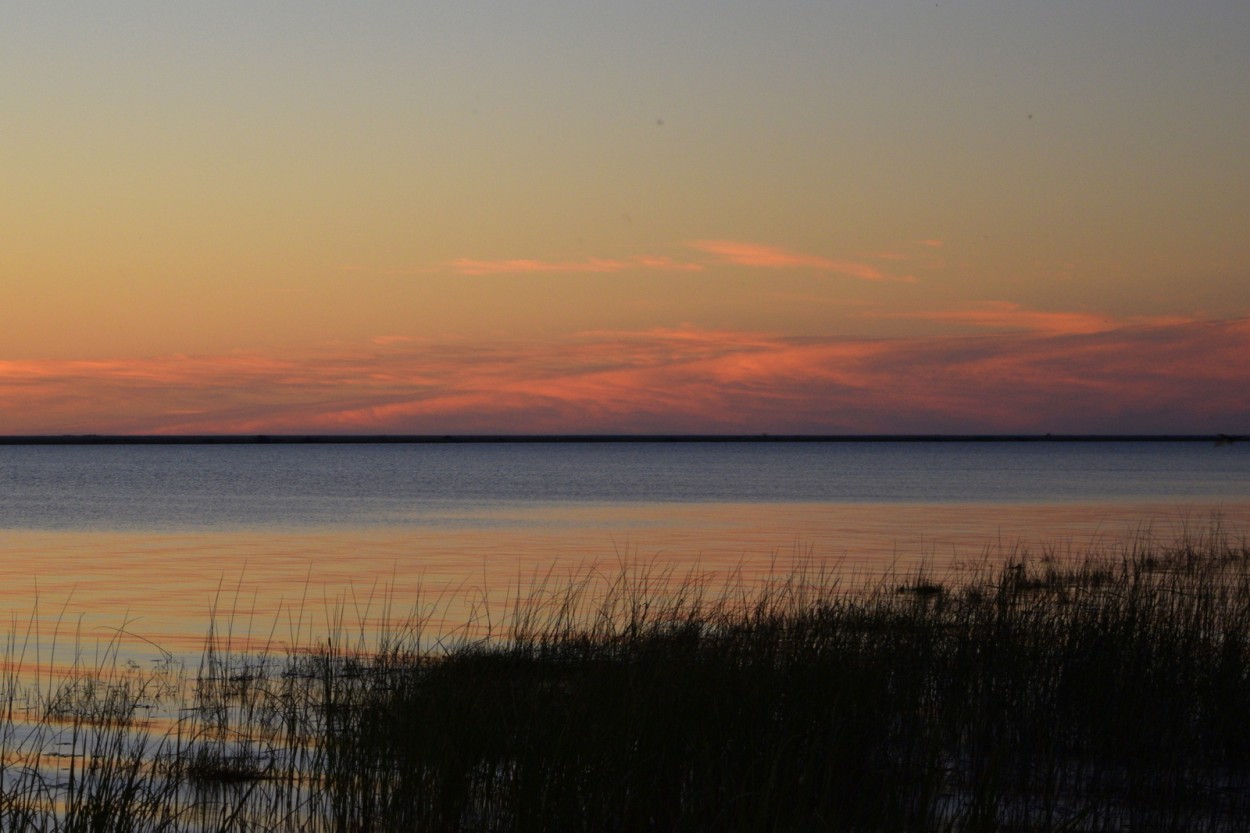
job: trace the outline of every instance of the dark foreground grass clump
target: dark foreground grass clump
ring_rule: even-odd
[[[945,583],[923,574],[854,590],[804,570],[762,587],[712,594],[708,586],[627,575],[609,582],[581,581],[553,593],[538,591],[511,612],[509,632],[423,649],[418,627],[365,653],[333,640],[318,650],[259,657],[209,651],[183,715],[162,732],[97,717],[75,725],[75,782],[58,769],[31,763],[32,742],[19,739],[11,708],[0,802],[1,830],[614,831],[970,831],[1027,830],[1250,831],[1250,549],[1215,532],[1205,538],[1065,561],[1021,555]]]

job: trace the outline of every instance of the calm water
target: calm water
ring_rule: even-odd
[[[61,446],[0,447],[0,611],[18,623],[70,620],[82,640],[106,641],[121,631],[141,647],[148,638],[172,649],[198,645],[213,607],[246,613],[252,628],[286,641],[302,640],[337,611],[366,624],[377,618],[380,595],[401,607],[418,597],[443,599],[450,622],[484,598],[504,594],[553,570],[557,577],[591,569],[618,570],[622,561],[718,575],[786,570],[794,557],[818,559],[866,574],[922,561],[949,566],[1023,546],[1072,551],[1150,531],[1162,538],[1209,526],[1215,513],[1234,531],[1250,530],[1250,445],[1216,447],[1201,443],[856,443],[852,444],[714,444]]]
[[[538,507],[625,506],[643,503],[710,504],[918,504],[1244,501],[1250,494],[1250,446],[1216,447],[1201,443],[969,443],[423,445],[45,446],[0,448],[0,527],[7,529],[146,531],[333,528],[386,525],[458,525],[474,523],[479,514],[516,508],[521,515]]]

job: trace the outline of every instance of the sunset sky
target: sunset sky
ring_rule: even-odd
[[[554,2],[14,2],[4,4],[0,57],[0,434],[125,433],[940,432],[1250,432],[1250,4],[1244,0],[1052,2]]]

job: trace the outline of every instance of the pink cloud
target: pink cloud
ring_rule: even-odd
[[[327,433],[728,432],[756,433],[1003,432],[1250,432],[1250,318],[1227,321],[1139,322],[1101,328],[1058,326],[961,336],[895,339],[795,338],[762,333],[685,328],[626,332],[594,332],[548,341],[483,343],[425,341],[338,347],[285,356],[240,353],[100,361],[0,361],[0,433]]]
[[[886,273],[877,267],[863,262],[828,258],[823,256],[790,252],[781,248],[745,242],[722,240],[700,240],[689,243],[691,247],[714,256],[722,263],[741,267],[775,269],[808,269],[839,274],[863,280],[875,281],[890,280],[910,282],[914,279],[909,276],[897,276]]]

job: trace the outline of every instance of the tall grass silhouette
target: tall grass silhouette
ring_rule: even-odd
[[[16,625],[7,641],[0,726],[0,829],[8,831],[362,831],[731,831],[1250,830],[1250,547],[1217,527],[1164,544],[1144,537],[1128,547],[1071,558],[1021,551],[999,554],[974,571],[942,577],[918,573],[849,586],[813,563],[768,582],[714,586],[709,580],[638,568],[535,583],[501,612],[481,612],[479,628],[430,635],[426,615],[393,618],[390,630],[371,642],[339,620],[317,643],[235,651],[230,622],[209,632],[198,670],[135,669],[116,659],[32,684],[16,672],[24,659]]]

